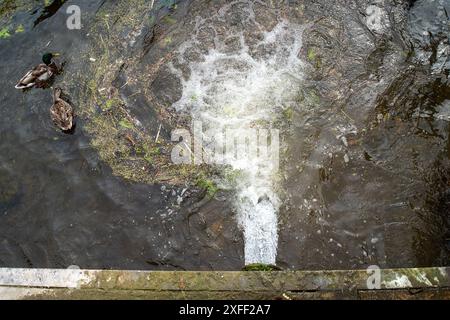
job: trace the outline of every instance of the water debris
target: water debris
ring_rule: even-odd
[[[350,159],[348,155],[349,154],[345,154],[344,157],[344,161],[345,163],[349,163]]]
[[[155,139],[155,143],[158,143],[159,136],[161,131],[162,125],[161,123],[159,126],[159,128]]]
[[[25,30],[23,25],[21,24],[19,25],[18,25],[15,31],[15,33],[23,33]]]
[[[384,115],[380,113],[378,114],[377,115],[377,119],[380,124],[383,120],[384,118]]]

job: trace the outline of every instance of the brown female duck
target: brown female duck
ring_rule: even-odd
[[[53,104],[50,109],[51,117],[55,125],[59,127],[63,131],[69,131],[73,129],[74,123],[74,114],[72,106],[67,102],[61,98],[62,90],[61,88],[55,88],[53,94]]]

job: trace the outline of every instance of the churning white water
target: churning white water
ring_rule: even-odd
[[[234,149],[226,148],[221,159],[215,159],[221,163],[223,168],[230,167],[240,174],[233,185],[236,196],[234,203],[245,237],[245,264],[258,263],[275,264],[278,239],[277,214],[280,204],[279,195],[277,191],[278,151],[278,140],[276,124],[282,119],[283,110],[296,107],[296,100],[302,80],[302,61],[298,58],[302,43],[302,27],[281,20],[270,32],[261,32],[256,44],[248,45],[243,32],[228,35],[225,41],[215,38],[214,49],[200,51],[195,49],[199,46],[199,41],[194,34],[192,41],[184,44],[178,52],[178,58],[181,64],[187,65],[190,71],[188,76],[183,76],[179,67],[172,66],[172,71],[180,76],[183,88],[181,99],[172,106],[180,112],[188,112],[194,121],[202,122],[205,142],[203,146],[205,154],[214,155],[214,151],[220,151],[231,131],[236,144]],[[249,150],[249,140],[257,141],[260,152],[244,152]],[[200,56],[193,60],[186,58],[188,52],[200,52]],[[270,158],[260,156],[267,143],[269,147]],[[259,139],[248,132],[256,128],[266,129],[259,131]],[[235,44],[231,49],[228,44],[231,38]],[[228,181],[221,181],[225,186]],[[265,137],[267,132],[269,139]]]

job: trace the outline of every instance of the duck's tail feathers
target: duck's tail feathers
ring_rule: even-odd
[[[19,85],[18,83],[15,87],[15,89],[21,90],[30,88],[34,86],[36,84],[32,83],[28,84],[29,85],[24,85],[19,83]]]

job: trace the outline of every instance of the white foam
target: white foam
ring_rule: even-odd
[[[201,121],[204,129],[217,136],[227,129],[233,129],[244,135],[248,129],[263,121],[267,128],[273,128],[273,121],[282,114],[283,109],[296,106],[295,100],[298,94],[302,76],[303,63],[298,57],[302,44],[303,26],[290,24],[282,20],[269,32],[263,33],[260,42],[250,48],[246,43],[243,32],[229,35],[239,39],[239,46],[234,50],[226,49],[225,42],[215,38],[215,47],[194,62],[185,60],[185,50],[196,48],[199,42],[194,35],[192,40],[185,43],[180,47],[178,54],[179,61],[189,66],[190,74],[188,79],[184,79],[177,68],[173,67],[173,71],[180,76],[183,88],[182,98],[172,106],[179,112],[188,112],[194,121]],[[236,159],[233,154],[225,153],[223,163],[241,172],[238,184],[235,187],[236,193],[235,206],[238,212],[240,225],[244,228],[246,264],[255,263],[275,264],[278,238],[277,213],[281,202],[277,193],[276,178],[278,167],[271,162],[254,156],[246,159]],[[217,144],[223,142],[218,139],[205,147],[205,151],[212,153]],[[221,16],[228,13],[220,11]]]

